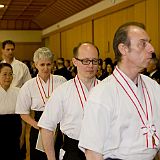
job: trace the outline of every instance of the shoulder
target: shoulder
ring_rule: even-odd
[[[20,90],[20,88],[18,87],[12,86],[9,88],[9,92],[13,93],[17,95],[18,95],[18,94]]]
[[[154,84],[155,82],[155,80],[154,80],[148,76],[141,74],[140,75],[143,81],[145,81],[145,83],[149,83]]]
[[[35,86],[36,82],[36,77],[35,77],[31,79],[30,79],[24,83],[22,87],[20,88],[26,88],[30,86],[32,87]]]
[[[65,93],[65,91],[68,91],[73,88],[74,84],[74,80],[72,79],[70,80],[64,82],[66,83],[63,83],[56,88],[56,90],[63,90],[61,91]]]
[[[54,80],[57,81],[67,81],[63,76],[57,75],[52,75]]]
[[[16,59],[14,59],[13,63],[17,65],[19,65],[24,68],[28,68],[27,65],[20,61]]]
[[[117,84],[113,76],[111,76],[113,75],[109,76],[103,80],[98,83],[99,84],[95,86],[92,90],[90,94],[91,100],[92,98],[95,102],[98,99],[103,99],[105,101],[107,99],[107,100],[111,98],[112,100],[113,98],[117,93],[117,88],[118,90]],[[103,98],[106,97],[107,97],[107,98]],[[96,97],[98,98],[95,98]]]
[[[149,88],[155,91],[155,93],[157,88],[159,92],[160,90],[160,85],[153,79],[145,75],[141,74],[141,77],[147,87],[148,88]]]

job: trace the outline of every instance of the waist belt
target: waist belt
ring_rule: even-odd
[[[40,118],[43,112],[44,111],[34,111],[35,115],[34,117],[35,121],[38,121]]]
[[[79,141],[68,137],[67,135],[64,135],[64,140],[62,148],[66,151],[80,151],[80,148],[79,150],[78,145]]]

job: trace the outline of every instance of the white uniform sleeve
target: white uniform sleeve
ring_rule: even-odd
[[[62,93],[61,88],[58,88],[54,90],[54,92],[51,96],[47,103],[46,103],[44,111],[38,123],[38,125],[39,127],[47,129],[52,131],[56,129],[58,123],[61,121],[63,113],[63,91]]]
[[[25,86],[24,84],[20,90],[17,98],[16,109],[16,113],[19,114],[28,114],[30,113],[32,101],[29,89],[26,84]]]
[[[84,118],[82,122],[82,126],[79,141],[79,146],[84,152],[84,149],[87,149],[103,154],[104,148],[105,139],[107,136],[108,128],[106,128],[107,124],[110,124],[110,117],[109,113],[105,107],[104,106],[94,102],[91,102],[89,99],[85,107],[86,109],[84,114]]]
[[[29,80],[31,79],[31,75],[29,70],[27,66],[24,64],[23,69],[24,67],[24,72],[22,80],[23,82],[22,81],[23,84]]]

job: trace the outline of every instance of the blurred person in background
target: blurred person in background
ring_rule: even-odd
[[[55,76],[56,75],[60,75],[64,77],[68,80],[72,79],[73,78],[70,71],[68,70],[67,69],[64,64],[64,58],[58,58],[57,61],[57,70],[54,71]]]
[[[156,55],[154,52],[152,55],[152,58],[148,66],[147,65],[147,70],[148,76],[155,80],[160,84],[160,72],[159,61],[157,57],[156,59]]]

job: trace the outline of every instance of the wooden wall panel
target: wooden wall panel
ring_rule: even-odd
[[[80,42],[87,41],[92,41],[97,45],[100,50],[100,57],[103,58],[110,57],[113,59],[115,58],[112,45],[113,43],[113,37],[117,28],[122,24],[129,21],[136,21],[144,23],[149,34],[151,38],[153,46],[155,47],[155,50],[158,55],[160,54],[160,44],[159,46],[160,38],[160,1],[158,0],[126,0],[125,2],[119,5],[112,7],[100,14],[97,13],[97,14],[92,17],[92,20],[88,18],[88,23],[83,21],[76,24],[70,25],[70,26],[60,30],[59,32],[61,36],[60,37],[60,55],[65,58],[71,59],[72,57],[72,48]],[[93,25],[92,27],[92,23],[93,21]]]
[[[110,27],[109,23],[110,23],[109,17],[110,18],[109,16],[105,16],[103,17],[102,17],[98,19],[97,18],[94,22],[94,41],[95,45],[99,48],[100,54],[100,58],[105,59],[105,58],[110,56],[109,53],[110,43],[109,45],[110,39],[110,35],[109,33],[110,29],[109,25]]]
[[[48,47],[49,49],[49,37],[46,37],[42,39],[42,46]]]
[[[92,21],[88,21],[90,22],[84,23],[81,25],[81,40],[82,42],[87,41],[92,42],[92,35],[93,37],[92,32]]]
[[[113,60],[115,59],[115,55],[113,49],[113,41],[114,35],[119,26],[125,23],[130,21],[134,21],[134,6],[130,6],[132,7],[129,7],[125,9],[119,11],[112,14],[110,14],[110,18],[111,20],[110,24],[112,27],[111,26],[110,37],[111,38],[110,41],[111,46],[110,49],[110,56]]]
[[[100,57],[103,59],[107,58],[105,57],[109,57],[113,59],[114,61],[115,57],[113,49],[113,39],[115,32],[120,25],[128,21],[133,21],[134,19],[134,7],[132,6],[127,8],[113,13],[98,19],[94,21],[94,40],[95,44],[99,47],[101,55]]]
[[[158,14],[158,9],[159,11],[158,5],[158,1],[160,0],[146,0],[146,28],[151,39],[151,41],[155,49],[156,54],[159,55],[158,51],[160,51],[158,46],[160,45],[159,38],[159,33],[158,35],[159,30],[158,21],[159,23]]]
[[[67,45],[67,37],[66,39],[67,35],[66,37],[67,31],[63,31],[65,32],[61,32],[61,51],[62,57],[66,58],[66,54],[64,53],[66,53]],[[62,53],[63,53],[63,54],[62,55]]]
[[[140,23],[146,24],[146,10],[145,5],[146,7],[146,1],[145,0],[143,1],[138,3],[134,5],[134,16],[135,18],[134,19],[138,22],[142,22]]]
[[[58,59],[56,58],[60,57],[60,33],[56,33],[51,35],[50,34],[49,41],[49,47],[52,52],[54,55],[54,59]]]
[[[91,41],[92,39],[92,24],[91,22],[87,22],[69,29],[65,31],[61,32],[61,56],[67,59],[72,59],[73,55],[73,48],[79,44],[80,43],[86,41]]]
[[[41,43],[35,43],[31,42],[33,43],[25,42],[27,43],[16,43],[15,53],[15,57],[20,60],[33,60],[33,55],[36,50],[40,47],[41,47]]]

